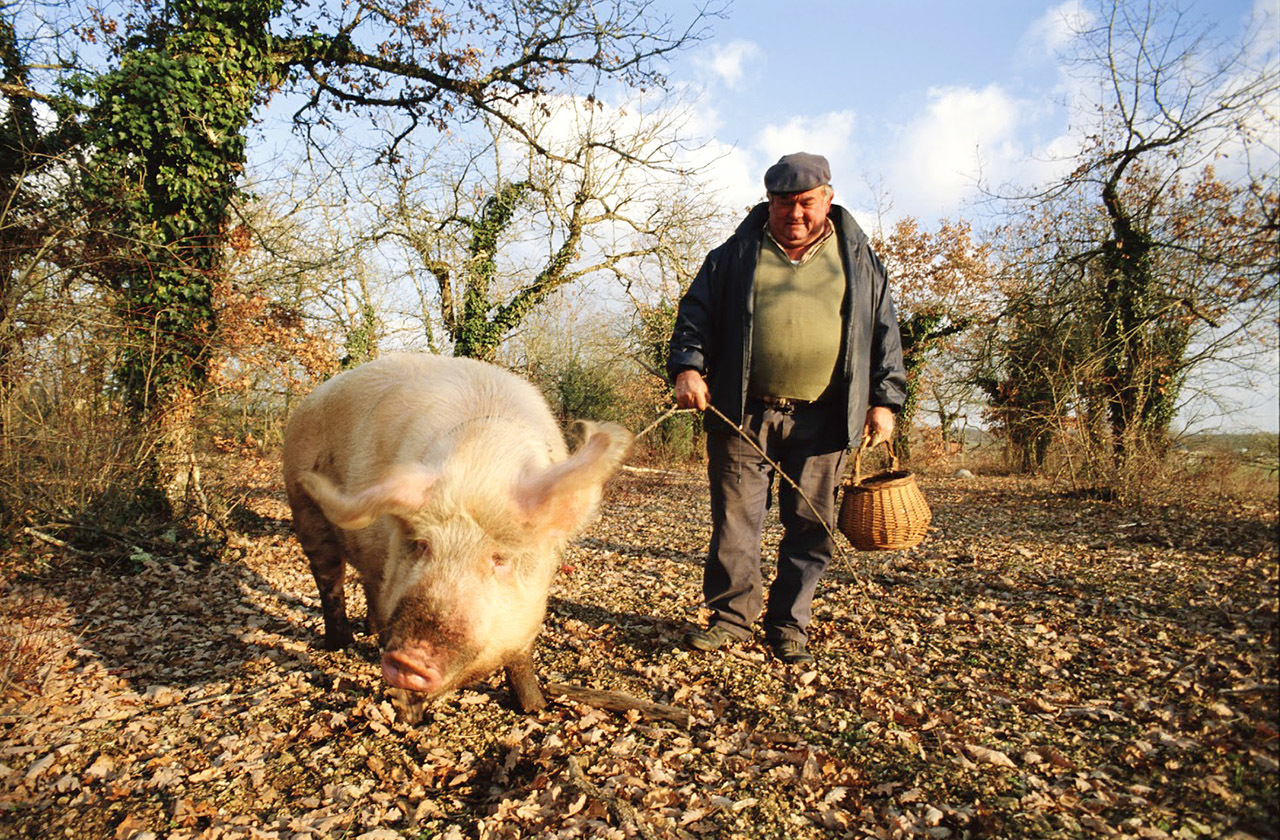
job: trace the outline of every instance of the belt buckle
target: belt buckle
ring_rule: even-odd
[[[767,406],[775,410],[782,412],[791,412],[799,402],[789,398],[768,396],[761,397],[761,401]]]

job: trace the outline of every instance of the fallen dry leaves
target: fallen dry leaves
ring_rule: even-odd
[[[545,679],[626,693],[689,710],[688,730],[562,701],[531,717],[513,711],[498,676],[437,702],[417,727],[398,723],[379,680],[374,641],[363,635],[348,653],[318,651],[319,607],[269,468],[264,467],[243,532],[221,563],[139,554],[136,574],[64,563],[54,575],[12,583],[0,598],[0,652],[40,657],[21,679],[8,678],[0,720],[0,836],[116,838],[562,838],[1073,837],[1276,837],[1277,787],[1277,511],[1173,509],[1135,514],[1012,479],[925,479],[935,530],[918,550],[880,555],[848,553],[823,585],[812,632],[818,668],[780,666],[755,642],[706,656],[681,649],[680,638],[699,617],[700,564],[708,533],[704,481],[699,470],[629,471],[610,488],[603,519],[567,553],[537,653]]]

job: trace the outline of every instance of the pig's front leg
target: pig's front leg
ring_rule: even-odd
[[[530,649],[517,655],[505,664],[505,669],[508,686],[522,712],[530,713],[542,709],[546,704],[535,670]]]
[[[345,569],[344,553],[336,534],[317,506],[308,499],[290,497],[295,529],[300,544],[308,560],[320,597],[325,628],[323,647],[329,650],[340,650],[352,644],[353,636],[346,610],[344,589]]]

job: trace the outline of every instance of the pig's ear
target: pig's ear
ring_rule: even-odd
[[[307,495],[317,503],[327,519],[335,525],[346,530],[358,530],[366,527],[380,516],[386,514],[403,517],[421,509],[426,503],[431,491],[440,476],[419,464],[405,464],[393,467],[371,486],[357,494],[348,494],[339,489],[328,479],[318,473],[309,471],[299,476],[299,482]]]
[[[515,501],[531,526],[552,536],[568,536],[585,526],[595,512],[602,486],[619,467],[632,441],[631,433],[617,424],[583,422],[583,443],[569,458],[523,477],[514,490]]]

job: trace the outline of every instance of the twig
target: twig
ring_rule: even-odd
[[[781,466],[770,458],[757,443],[713,405],[708,404],[707,409],[722,420],[725,424],[732,428],[767,462],[773,467],[782,478],[786,480],[805,502],[816,519],[831,538],[835,556],[845,561],[851,572],[852,567],[837,540],[835,533],[827,523],[825,518],[820,514],[808,496],[790,476],[783,470]]]
[[[92,552],[76,548],[72,546],[67,542],[37,530],[31,527],[23,527],[22,532],[38,540],[54,546],[77,555],[84,556],[92,554]]]
[[[834,532],[817,510],[808,496],[790,476],[774,461],[739,427],[713,405],[709,403],[706,409],[718,417],[741,437],[787,481],[805,502],[816,519],[831,538],[833,550],[833,560],[842,560],[846,569],[866,589],[870,589],[868,580],[856,569],[841,545]],[[674,406],[666,412],[635,437],[642,437],[663,421],[679,411],[694,410],[681,408]],[[648,372],[660,379],[667,380],[662,375],[641,360],[636,359]],[[868,599],[867,604],[873,619],[882,620],[873,602]]]
[[[1224,689],[1220,691],[1221,694],[1233,696],[1238,696],[1259,693],[1280,692],[1280,685],[1274,684],[1260,684],[1231,689]]]
[[[227,692],[194,700],[183,700],[180,705],[190,708],[198,707],[212,703],[248,699],[271,689],[273,687],[268,685],[242,692]]]
[[[783,470],[781,466],[768,457],[758,444],[753,440],[739,427],[712,405],[708,404],[707,409],[722,420],[725,424],[732,428],[791,485],[808,506],[816,519],[831,538],[833,551],[833,560],[843,560],[846,571],[866,590],[870,590],[870,581],[856,569],[837,539],[835,534],[824,518],[820,515],[809,498],[792,478]],[[873,598],[868,598],[863,602],[873,621],[884,623]]]
[[[619,469],[623,472],[646,475],[663,475],[665,476],[678,475],[676,471],[665,469],[641,467],[629,464],[625,464]]]
[[[682,729],[689,729],[689,714],[687,710],[674,706],[654,702],[620,692],[592,689],[563,683],[549,683],[544,686],[546,694],[550,696],[564,696],[574,701],[594,707],[616,712],[638,711],[642,716],[649,720],[672,723]]]
[[[675,414],[696,411],[696,409],[682,409],[677,406],[673,406],[641,431],[635,435],[636,439],[642,438],[667,419]]]
[[[741,437],[788,482],[804,501],[816,519],[831,538],[835,557],[845,561],[852,572],[852,564],[847,560],[834,532],[809,498],[794,480],[774,461],[739,427],[713,405],[708,403],[706,410],[718,417]],[[685,409],[674,406],[634,436],[638,439],[645,436],[673,414],[698,410],[693,408]],[[640,362],[654,376],[660,376],[656,371]]]
[[[639,366],[655,377],[664,382],[668,382],[667,377],[652,366],[645,360],[633,352],[630,356]]]

